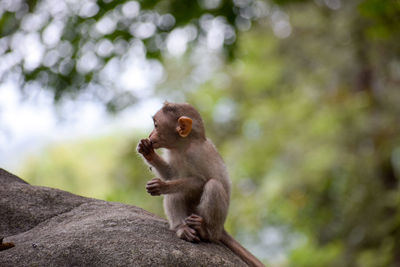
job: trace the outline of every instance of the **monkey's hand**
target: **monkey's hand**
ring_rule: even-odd
[[[166,190],[168,185],[167,184],[167,183],[158,178],[153,178],[153,179],[148,182],[147,181],[146,188],[147,192],[153,196],[158,196],[164,193],[165,193]]]
[[[153,147],[152,144],[148,138],[144,139],[141,139],[137,147],[137,149],[138,153],[142,154],[144,158],[148,161],[152,161],[155,155],[156,155]]]

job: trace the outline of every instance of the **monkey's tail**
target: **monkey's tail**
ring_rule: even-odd
[[[265,265],[260,261],[252,254],[242,246],[241,246],[239,242],[238,242],[224,230],[220,241],[233,252],[237,255],[245,262],[250,266],[253,267],[265,267]]]

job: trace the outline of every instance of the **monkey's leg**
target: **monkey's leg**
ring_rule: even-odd
[[[170,229],[176,231],[177,236],[180,238],[190,242],[196,242],[201,241],[195,230],[188,226],[184,219],[188,216],[189,212],[188,206],[186,205],[187,201],[185,199],[184,195],[180,194],[173,194],[169,195],[164,195],[164,209],[168,219],[170,225]]]
[[[218,181],[214,179],[211,179],[205,184],[203,193],[201,197],[200,202],[196,209],[196,214],[193,214],[185,218],[185,222],[191,227],[197,231],[200,236],[202,240],[218,240],[221,238],[223,227],[227,214],[229,202],[229,197],[222,184]]]

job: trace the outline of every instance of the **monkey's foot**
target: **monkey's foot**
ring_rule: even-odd
[[[191,242],[199,242],[200,240],[200,239],[197,235],[196,231],[190,227],[186,224],[182,224],[176,231],[177,236],[182,239]]]
[[[207,239],[206,237],[205,224],[204,220],[201,216],[194,214],[192,214],[186,218],[185,221],[186,224],[193,229],[197,230],[196,231],[203,239]]]

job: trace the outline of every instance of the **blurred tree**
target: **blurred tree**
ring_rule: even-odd
[[[65,8],[46,9],[44,22],[28,22],[37,19],[33,14],[49,4],[43,0],[39,2],[1,2],[3,13],[0,23],[1,71],[21,73],[26,81],[36,81],[54,90],[56,99],[82,91],[99,97],[112,110],[118,110],[134,101],[136,96],[129,90],[122,90],[111,85],[106,90],[103,69],[120,65],[129,49],[144,51],[148,57],[162,58],[168,77],[157,93],[175,99],[177,92],[199,108],[204,117],[210,137],[215,141],[227,162],[234,181],[232,203],[227,227],[238,237],[253,246],[258,256],[276,261],[276,265],[299,266],[400,266],[400,191],[399,187],[400,161],[400,1],[361,0],[357,1],[325,0],[278,0],[274,2],[248,1],[195,1],[190,2],[164,1],[131,2],[112,1],[94,2],[64,2]],[[131,152],[125,152],[108,173],[121,182],[109,196],[112,200],[131,201],[130,188],[142,187],[146,179]],[[215,69],[215,61],[205,61],[205,66],[213,69],[212,78],[203,84],[197,82],[199,73],[195,66],[205,55],[194,48],[205,44],[215,52],[224,47],[233,60]],[[36,61],[24,56],[18,46],[24,35],[42,43],[42,59]],[[189,52],[200,53],[192,58],[184,54],[189,43]],[[284,261],[275,255],[289,254]],[[172,42],[184,38],[184,45]],[[169,58],[168,53],[184,56]]]
[[[278,9],[247,33],[240,35],[238,41],[237,60],[215,75],[213,80],[187,96],[190,101],[201,107],[211,96],[214,109],[205,108],[207,120],[213,123],[208,127],[227,159],[235,182],[231,226],[237,232],[251,232],[264,226],[266,231],[256,231],[263,234],[273,225],[297,245],[282,242],[284,249],[296,247],[291,254],[289,266],[396,266],[400,264],[399,208],[400,195],[399,182],[400,174],[398,152],[400,145],[400,94],[399,90],[400,72],[400,39],[398,23],[399,2],[366,1],[358,2],[325,1],[285,6],[285,13]],[[274,238],[265,234],[257,243],[268,255],[268,238]],[[379,13],[380,19],[367,15],[370,7],[373,14]],[[305,236],[296,239],[295,233],[301,233]],[[219,84],[220,77],[224,77],[228,80]],[[273,39],[274,34],[282,39]]]
[[[49,0],[36,1],[26,0],[15,1],[7,0],[0,3],[0,80],[8,79],[10,75],[16,75],[27,94],[31,83],[35,83],[54,92],[54,98],[57,102],[65,96],[76,96],[83,92],[97,100],[105,103],[108,109],[113,112],[134,104],[138,96],[128,90],[122,90],[114,80],[119,65],[123,65],[131,51],[134,55],[143,53],[149,58],[160,59],[161,54],[166,52],[170,46],[177,54],[185,51],[187,45],[206,38],[210,33],[212,19],[220,15],[219,32],[223,35],[214,46],[224,46],[228,52],[232,50],[237,30],[233,27],[236,18],[235,5],[229,1],[191,1],[183,3],[179,1],[120,1],[104,0],[83,2],[66,0],[56,2]]]
[[[343,35],[354,34],[357,38],[358,60],[364,66],[359,66],[359,87],[370,87],[373,73],[369,65],[370,56],[365,39],[371,37],[376,39],[389,38],[391,42],[376,42],[383,48],[398,51],[399,15],[399,1],[360,0],[349,3],[338,0],[320,0],[316,1],[298,0],[277,0],[273,1],[245,0],[226,1],[218,0],[206,0],[183,2],[174,0],[164,1],[130,1],[94,0],[81,2],[72,0],[65,0],[56,2],[49,0],[4,0],[0,4],[0,81],[15,75],[27,94],[32,83],[52,91],[56,102],[66,95],[75,97],[83,93],[106,104],[108,110],[115,112],[135,103],[138,97],[132,90],[123,89],[116,80],[115,74],[131,57],[126,58],[132,51],[134,57],[141,53],[145,54],[149,58],[161,59],[166,53],[179,54],[197,45],[206,43],[209,48],[218,49],[222,47],[229,59],[234,57],[236,38],[240,31],[248,30],[253,22],[269,15],[274,33],[279,37],[284,38],[292,32],[290,23],[286,11],[292,7],[300,12],[306,8],[318,10],[327,18],[318,28],[329,34],[332,14],[339,14],[348,18],[341,31]],[[152,64],[149,71],[156,73],[156,65]],[[298,55],[292,60],[302,60]],[[155,73],[152,80],[157,80]],[[303,18],[301,23],[308,21]],[[298,31],[293,33],[302,34]]]

